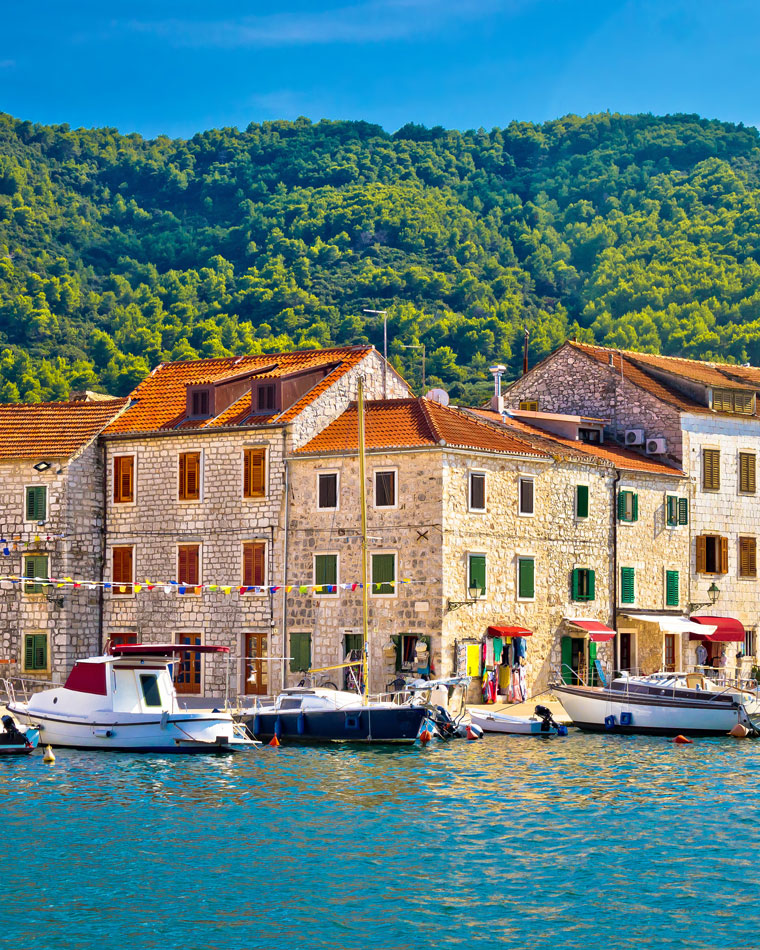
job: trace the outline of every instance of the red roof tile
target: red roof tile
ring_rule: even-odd
[[[443,446],[539,457],[547,457],[545,452],[520,439],[453,407],[446,407],[423,398],[412,399],[374,400],[365,402],[365,446],[370,449]],[[356,452],[358,445],[358,416],[356,402],[352,404],[342,415],[299,450],[297,454],[309,454],[343,452]]]
[[[107,434],[128,433],[185,428],[205,429],[241,425],[252,425],[291,421],[320,394],[368,355],[374,347],[364,346],[337,348],[167,363],[157,367],[131,394],[134,404],[108,428]],[[268,377],[279,377],[320,368],[329,369],[327,375],[284,412],[266,416],[250,414],[250,393],[246,393],[213,419],[193,420],[186,417],[187,385],[202,385],[233,381],[251,373]]]
[[[28,404],[0,404],[0,459],[64,459],[70,457],[96,437],[128,404],[129,399],[109,399],[105,400]]]

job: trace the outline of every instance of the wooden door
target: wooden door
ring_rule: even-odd
[[[676,634],[664,634],[664,657],[665,663],[664,667],[666,672],[674,672],[676,668]]]
[[[201,654],[197,652],[187,652],[179,655],[178,660],[174,667],[175,688],[178,694],[201,694]],[[178,643],[194,646],[201,646],[201,633],[179,633],[176,638]]]
[[[246,633],[245,638],[245,677],[244,690],[245,694],[264,695],[268,693],[268,671],[269,664],[265,659],[268,654],[268,635],[264,633]]]
[[[619,634],[619,641],[620,657],[619,659],[621,671],[632,671],[632,634],[623,632]]]

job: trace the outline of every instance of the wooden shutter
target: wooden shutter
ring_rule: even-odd
[[[676,496],[668,495],[666,499],[666,523],[670,526],[674,526],[678,524],[678,499]]]
[[[703,449],[703,489],[708,490],[720,490],[720,451],[713,449]]]
[[[638,519],[638,493],[632,493],[632,506],[631,521],[635,523]]]
[[[561,639],[561,679],[566,684],[571,684],[574,678],[571,666],[572,662],[572,642],[573,638],[569,636],[563,636]]]
[[[688,525],[688,498],[683,497],[678,499],[678,525]]]
[[[24,561],[24,576],[28,578],[39,578],[46,579],[49,577],[48,568],[48,555],[27,556]],[[43,584],[32,582],[26,583],[24,587],[25,593],[35,594],[43,592]]]
[[[260,587],[265,585],[265,564],[266,542],[260,541],[255,542],[247,542],[243,544],[243,585]]]
[[[705,535],[701,535],[696,538],[696,573],[706,573],[706,551],[707,539]]]
[[[469,555],[469,569],[468,588],[478,588],[483,595],[486,590],[486,555]]]
[[[534,579],[534,560],[526,558],[519,560],[518,564],[519,568],[519,596],[523,598],[533,598],[535,594]]]
[[[372,591],[376,594],[391,594],[395,592],[395,555],[391,554],[374,554],[372,557]]]
[[[752,453],[739,453],[739,491],[747,493],[756,493],[756,456]]]
[[[47,636],[44,634],[27,634],[24,640],[24,668],[27,670],[43,670],[47,668]]]
[[[728,572],[728,539],[725,537],[719,537],[720,557],[720,573],[725,574]]]
[[[113,594],[118,595],[132,594],[133,562],[133,548],[130,546],[116,546],[112,548],[112,570]],[[125,590],[120,590],[121,587],[125,587]]]
[[[747,577],[752,577],[756,576],[756,539],[753,537],[741,537],[739,540],[739,553],[740,557],[739,570],[740,576]]]
[[[46,517],[46,502],[47,490],[46,486],[29,486],[26,491],[26,521],[43,521]]]
[[[314,582],[318,585],[337,585],[337,555],[333,554],[323,554],[321,555],[315,555],[314,574]]]
[[[678,571],[666,571],[666,606],[678,606],[680,599],[680,580]]]
[[[576,601],[580,599],[580,569],[576,568],[572,570],[571,579],[571,596],[573,601]]]
[[[587,600],[592,601],[595,599],[595,571],[590,568],[587,572]]]
[[[192,586],[196,586],[200,583],[199,572],[199,545],[180,545],[178,548],[178,575],[177,579],[180,585]]]
[[[337,507],[337,483],[338,477],[336,473],[320,473],[318,476],[318,509],[333,509]]]
[[[200,496],[200,452],[179,453],[179,500],[199,500]]]
[[[259,498],[265,496],[265,449],[261,448],[244,450],[244,498]]]
[[[24,669],[29,670],[34,669],[34,642],[35,638],[34,635],[25,635]]]
[[[311,634],[307,632],[290,633],[290,672],[301,672],[310,669],[311,663]]]
[[[485,475],[481,473],[470,473],[470,508],[474,510],[483,510],[485,507]]]
[[[532,479],[520,479],[519,486],[519,510],[521,514],[534,514],[534,483]]]
[[[584,518],[588,517],[589,511],[589,489],[588,485],[576,485],[576,516],[579,518]]]
[[[619,492],[618,499],[618,520],[629,522],[634,522],[638,520],[638,494],[628,490],[624,490]]]
[[[116,456],[114,459],[114,503],[130,503],[134,501],[134,456]]]
[[[635,599],[635,569],[632,567],[621,567],[621,592],[620,599],[621,603],[630,604],[634,603]]]

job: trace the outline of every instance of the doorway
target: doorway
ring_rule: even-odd
[[[634,663],[633,648],[633,634],[629,632],[619,632],[619,667],[621,672],[633,672]]]
[[[676,634],[665,634],[664,635],[664,672],[676,672],[676,656],[677,652],[676,645]]]
[[[201,652],[188,652],[179,654],[176,665],[174,664],[175,687],[177,694],[196,695],[201,694]],[[180,633],[176,635],[176,643],[192,646],[201,646],[201,633]]]
[[[245,661],[244,694],[249,695],[268,695],[268,663],[265,659],[268,655],[268,633],[245,633]]]
[[[589,653],[593,656],[587,656],[586,639],[581,637],[563,636],[561,642],[561,660],[562,664],[561,677],[562,681],[567,684],[586,684],[588,679],[589,665],[589,659],[592,665],[596,655],[596,643],[589,643]]]

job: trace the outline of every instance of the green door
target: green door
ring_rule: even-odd
[[[570,684],[573,682],[572,667],[572,642],[574,638],[567,636],[563,636],[561,640],[561,679],[563,683]]]

